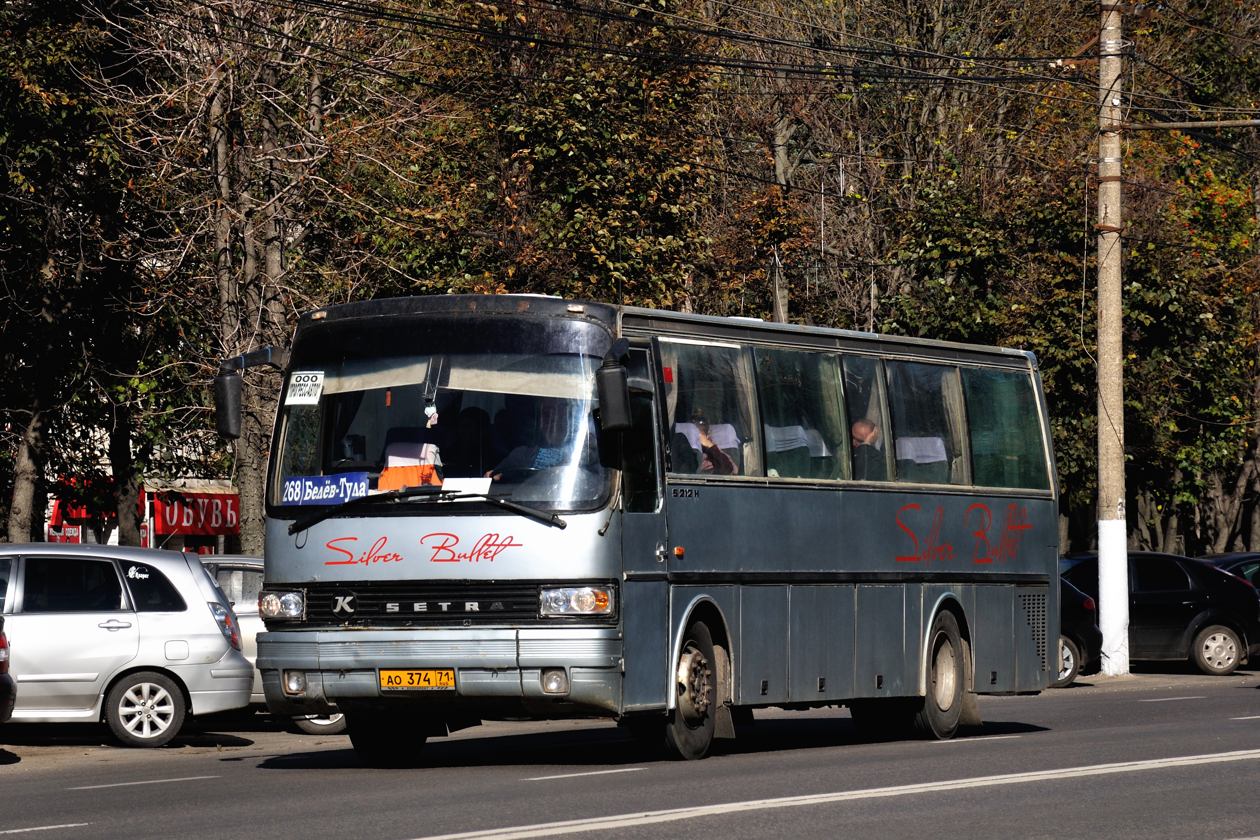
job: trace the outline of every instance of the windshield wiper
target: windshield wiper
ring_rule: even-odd
[[[568,524],[559,516],[503,498],[480,493],[446,490],[438,485],[421,485],[402,488],[354,498],[334,507],[327,508],[294,521],[287,529],[289,534],[293,535],[329,518],[338,515],[351,508],[377,502],[389,502],[416,498],[443,501],[462,499],[479,499],[499,507],[534,519],[550,526],[564,529]]]
[[[481,493],[460,491],[456,492],[447,491],[450,494],[437,497],[441,500],[468,499],[477,499],[482,500],[504,509],[509,510],[562,530],[567,527],[567,523],[557,514],[551,513],[504,498]]]

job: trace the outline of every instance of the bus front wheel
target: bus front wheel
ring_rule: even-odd
[[[915,730],[925,737],[945,740],[953,737],[958,729],[963,708],[964,672],[964,655],[960,632],[955,615],[943,609],[934,619],[929,637],[929,653],[926,692],[921,709],[915,717]]]
[[[689,625],[684,636],[674,674],[676,685],[676,702],[666,725],[665,740],[670,751],[679,758],[690,760],[704,758],[709,752],[714,736],[717,698],[715,653],[710,631],[701,620]]]

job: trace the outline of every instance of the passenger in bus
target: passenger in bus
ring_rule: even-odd
[[[702,416],[696,423],[702,457],[699,468],[699,473],[708,473],[718,475],[733,475],[739,472],[738,468],[734,461],[714,440],[710,433],[711,429],[707,421]]]
[[[675,453],[673,469],[677,472],[722,475],[733,475],[741,473],[738,464],[725,449],[730,448],[738,452],[739,442],[738,435],[732,425],[723,423],[710,425],[703,411],[698,408],[691,413],[691,423],[676,423],[674,439],[672,443]],[[682,450],[691,450],[689,456]]]
[[[859,480],[885,480],[888,476],[882,436],[879,426],[869,419],[864,418],[854,422],[851,427],[853,478]]]
[[[572,458],[576,429],[569,401],[560,399],[545,399],[540,401],[534,433],[534,443],[516,446],[498,465],[484,473],[494,480],[502,480],[506,474],[542,470],[565,465]]]

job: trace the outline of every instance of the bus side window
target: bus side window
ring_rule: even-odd
[[[813,351],[758,349],[756,355],[758,384],[765,441],[767,475],[772,477],[833,479],[839,477],[841,462],[837,454],[843,454],[845,435],[841,410],[841,392],[837,357]]]
[[[974,484],[993,487],[1049,489],[1049,479],[1041,421],[1033,379],[1027,372],[963,367],[961,371],[966,399]]]
[[[756,419],[754,381],[750,356],[743,348],[726,344],[701,344],[661,340],[661,349],[671,456],[670,470],[675,473],[706,475],[762,475],[760,437],[760,426]],[[720,451],[708,455],[702,450],[704,436]]]
[[[886,366],[888,378],[888,392],[893,434],[897,481],[938,484],[967,484],[969,469],[964,457],[962,401],[957,369],[951,366],[903,362],[888,362]]]
[[[879,360],[861,356],[845,356],[843,362],[845,403],[850,430],[851,477],[856,480],[873,481],[889,480],[888,451],[887,441],[891,439],[888,420],[885,413]]]

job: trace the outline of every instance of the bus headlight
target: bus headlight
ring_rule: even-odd
[[[304,615],[304,591],[274,591],[262,590],[259,595],[258,603],[260,616],[264,619],[301,619]]]
[[[585,587],[567,587],[545,588],[541,590],[540,613],[543,617],[572,616],[605,616],[613,614],[615,603],[614,591],[612,587],[589,586]]]

